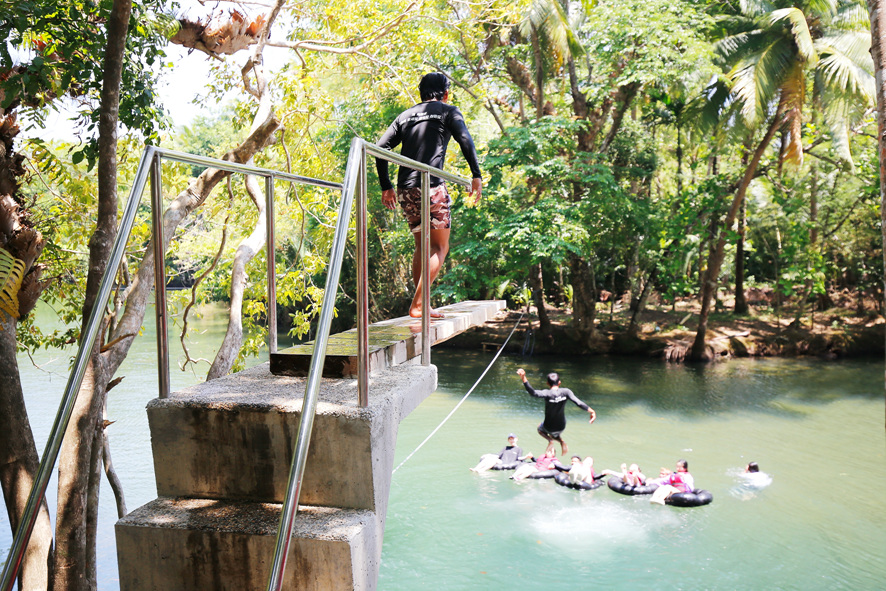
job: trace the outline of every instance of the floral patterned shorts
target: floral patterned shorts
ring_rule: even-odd
[[[451,216],[450,212],[451,202],[445,184],[430,188],[430,229],[449,229],[451,225]],[[410,231],[416,234],[420,232],[421,220],[421,188],[397,188],[398,201],[403,210],[404,215],[409,225]]]

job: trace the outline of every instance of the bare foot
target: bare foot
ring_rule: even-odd
[[[564,455],[568,454],[568,447],[566,443],[562,441],[561,446],[561,455],[566,456]]]
[[[415,318],[422,318],[422,311],[419,307],[418,309],[410,309],[409,316]],[[440,319],[446,316],[442,313],[438,312],[435,310],[431,309],[430,314],[430,318],[435,319]]]

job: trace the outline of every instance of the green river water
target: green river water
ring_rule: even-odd
[[[502,356],[468,400],[423,448],[393,475],[379,586],[381,590],[450,589],[635,589],[886,589],[886,450],[882,361],[739,360],[702,367],[612,358],[557,358]],[[617,468],[621,462],[638,462],[648,475],[685,457],[698,486],[714,493],[711,506],[686,509],[650,504],[646,498],[620,496],[605,488],[578,492],[547,481],[513,482],[504,472],[470,473],[481,453],[499,452],[509,431],[518,433],[523,450],[541,453],[544,442],[534,431],[542,416],[542,403],[525,394],[514,371],[523,366],[535,386],[542,387],[542,372],[560,371],[564,384],[597,410],[597,422],[588,426],[586,413],[569,407],[565,435],[571,453],[594,456],[597,468]],[[145,406],[156,390],[156,362],[152,327],[148,327],[119,374],[127,377],[111,394],[109,408],[114,463],[124,484],[130,511],[156,497]],[[434,350],[433,361],[439,368],[439,389],[400,425],[395,463],[399,464],[455,406],[493,358],[489,353]],[[42,451],[67,378],[68,355],[38,354],[35,368],[25,356],[20,360],[31,423]],[[99,590],[118,589],[113,526],[116,516],[109,488],[104,485],[100,521]],[[208,312],[192,344],[195,356],[210,357],[225,327],[222,316]],[[773,477],[771,485],[754,494],[737,491],[741,468],[752,459]],[[12,538],[4,510],[0,519],[0,560],[6,557]],[[173,389],[196,382],[195,375],[173,371]],[[54,514],[55,485],[52,481],[47,495]]]

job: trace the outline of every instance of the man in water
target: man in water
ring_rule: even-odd
[[[772,477],[759,469],[758,462],[749,462],[740,476],[740,483],[736,486],[730,489],[730,493],[734,496],[743,500],[748,500],[755,497],[760,491],[768,486],[772,483]]]
[[[517,444],[517,437],[514,433],[508,434],[507,445],[497,454],[483,454],[479,463],[470,471],[479,472],[483,472],[490,469],[497,470],[511,470],[517,468],[518,465],[526,459],[532,457],[532,453],[524,455],[522,450]]]
[[[468,205],[474,205],[479,201],[482,191],[482,181],[475,148],[463,116],[457,107],[445,103],[449,100],[449,80],[441,73],[428,73],[419,82],[421,102],[401,113],[378,141],[378,146],[390,150],[402,143],[401,155],[442,170],[450,137],[454,138],[459,145],[473,176]],[[412,273],[416,291],[409,310],[409,315],[416,318],[421,317],[421,173],[404,166],[399,166],[396,195],[389,178],[387,160],[376,157],[376,166],[382,193],[382,203],[393,211],[398,200],[416,241],[412,264]],[[430,283],[434,281],[448,252],[451,223],[450,210],[451,203],[444,181],[438,177],[430,176],[430,238],[429,271]],[[443,318],[442,314],[429,310],[430,318]]]
[[[538,427],[538,432],[548,443],[546,451],[553,451],[555,441],[560,442],[562,455],[568,454],[568,446],[562,438],[562,433],[565,429],[566,423],[564,408],[567,401],[571,401],[590,414],[589,423],[594,423],[596,416],[595,411],[576,397],[570,389],[561,387],[560,376],[554,372],[548,374],[547,379],[549,389],[537,391],[529,384],[524,370],[520,368],[516,373],[521,377],[524,387],[531,396],[545,399],[545,417],[543,421]]]

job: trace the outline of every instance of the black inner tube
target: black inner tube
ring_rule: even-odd
[[[653,493],[658,488],[658,484],[648,484],[640,486],[636,486],[627,484],[620,477],[611,477],[607,483],[608,487],[615,492],[627,495],[644,495]]]
[[[576,483],[571,482],[567,473],[558,472],[553,476],[557,484],[570,488],[581,490],[593,490],[603,485],[603,479],[602,475],[598,476],[591,482],[583,481]]]
[[[677,493],[672,494],[665,499],[665,503],[669,505],[683,507],[693,507],[705,505],[711,503],[713,499],[712,495],[709,491],[701,489],[695,489],[693,492]]]

